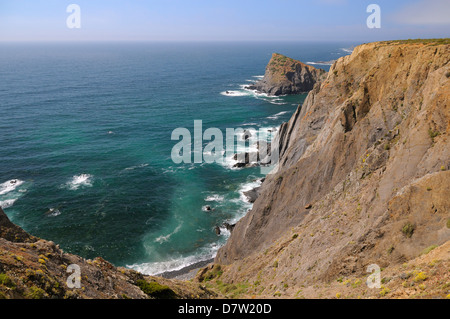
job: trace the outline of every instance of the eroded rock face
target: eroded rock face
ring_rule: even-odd
[[[323,80],[326,73],[324,70],[315,68],[298,61],[277,53],[274,53],[266,68],[265,74],[263,79],[248,87],[249,89],[275,96],[293,94],[298,94],[308,92],[313,88],[315,84]]]
[[[251,211],[237,223],[227,243],[218,253],[215,262],[230,265],[220,280],[230,281],[243,279],[273,278],[261,285],[269,286],[284,283],[290,287],[319,280],[333,280],[342,275],[365,272],[367,265],[375,263],[382,267],[416,258],[426,247],[443,244],[450,239],[450,229],[446,225],[450,208],[450,198],[444,195],[450,187],[450,143],[449,139],[450,123],[450,44],[396,43],[379,42],[362,45],[356,48],[351,55],[339,59],[331,68],[326,80],[316,85],[289,121],[283,124],[274,142],[279,145],[280,156],[279,171],[267,176]],[[277,259],[277,271],[273,272],[273,261]],[[312,203],[311,209],[304,208]]]

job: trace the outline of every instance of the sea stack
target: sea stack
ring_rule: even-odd
[[[246,87],[249,89],[275,96],[293,94],[298,94],[308,92],[313,89],[314,85],[318,82],[321,82],[326,76],[326,71],[305,64],[301,62],[277,53],[273,53],[272,57],[266,68],[264,78],[253,85]]]

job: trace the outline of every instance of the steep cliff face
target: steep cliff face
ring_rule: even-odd
[[[372,43],[358,46],[351,55],[339,59],[331,68],[325,81],[316,85],[288,123],[282,125],[278,138],[280,149],[280,163],[278,172],[267,176],[252,209],[235,227],[228,242],[218,253],[215,263],[230,265],[221,279],[225,281],[254,280],[276,289],[282,288],[286,293],[300,285],[322,281],[328,282],[350,274],[364,274],[369,264],[377,264],[381,267],[398,264],[417,257],[427,247],[441,245],[450,239],[450,140],[450,46],[446,40],[442,43],[406,43],[401,41]]]
[[[276,96],[281,95],[306,93],[311,90],[317,82],[319,82],[324,79],[326,73],[324,70],[315,68],[298,61],[277,53],[274,53],[266,68],[264,78],[253,85],[248,87],[250,89]]]

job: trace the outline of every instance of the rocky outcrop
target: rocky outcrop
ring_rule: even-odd
[[[275,96],[281,95],[296,94],[304,93],[310,91],[314,86],[317,83],[324,79],[326,72],[321,69],[317,69],[312,66],[307,65],[299,61],[287,57],[278,53],[274,53],[266,68],[264,78],[247,88],[249,89]]]
[[[343,276],[366,274],[367,265],[376,264],[382,267],[397,265],[417,257],[427,248],[441,245],[450,240],[450,198],[446,195],[450,190],[450,143],[448,135],[450,131],[450,44],[448,40],[438,42],[404,41],[371,43],[356,47],[351,55],[341,58],[334,63],[324,81],[316,85],[288,123],[283,124],[275,141],[279,146],[280,156],[279,171],[267,176],[251,211],[237,223],[226,245],[219,250],[215,263],[229,266],[221,278],[221,282],[258,281],[263,287],[272,287],[264,293],[274,294],[278,291],[294,292],[302,285],[333,281]]]

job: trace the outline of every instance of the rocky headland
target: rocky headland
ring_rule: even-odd
[[[266,67],[265,74],[261,80],[252,85],[247,87],[247,89],[253,90],[273,96],[306,93],[313,89],[314,85],[324,79],[326,75],[325,70],[314,68],[313,66],[307,65],[301,62],[277,53],[273,53],[272,57]]]

